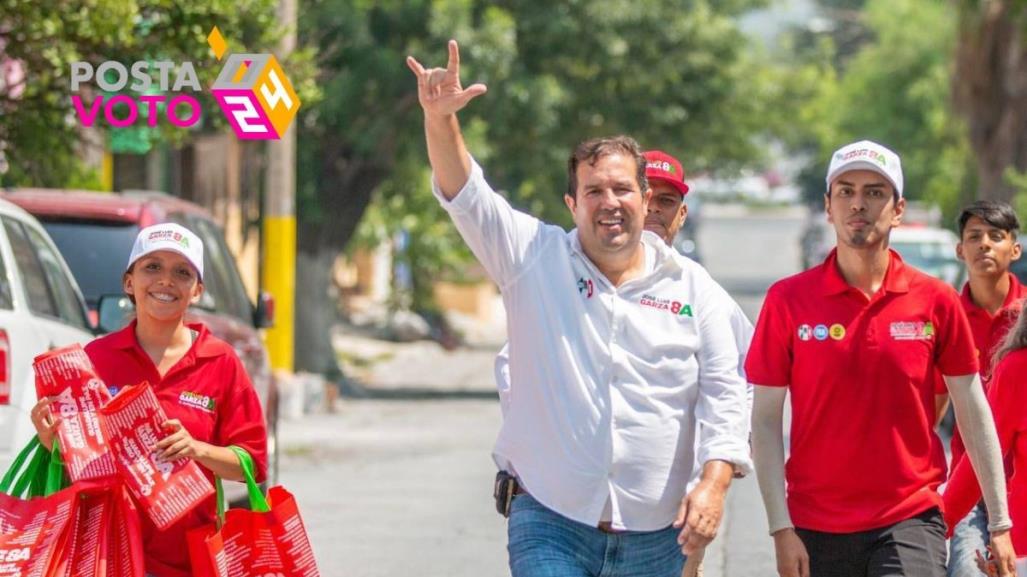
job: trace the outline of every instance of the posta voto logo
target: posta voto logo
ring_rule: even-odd
[[[73,103],[80,125],[93,127],[102,115],[108,125],[118,128],[130,127],[142,122],[154,128],[162,117],[176,127],[186,128],[194,126],[203,117],[200,101],[189,93],[203,92],[193,62],[155,61],[136,61],[130,67],[120,62],[106,61],[95,67],[89,62],[76,61],[71,64],[70,84]],[[238,138],[246,140],[273,140],[281,138],[296,116],[301,104],[290,81],[274,55],[268,53],[254,54],[229,53],[211,91]],[[227,44],[216,25],[206,40],[220,62],[228,51]],[[82,84],[92,82],[102,91],[86,106],[79,94]],[[141,110],[145,115],[145,120],[139,118]],[[138,95],[124,94],[126,90]]]

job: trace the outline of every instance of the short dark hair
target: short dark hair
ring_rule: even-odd
[[[978,200],[965,207],[960,214],[957,220],[957,227],[959,238],[962,239],[964,230],[969,219],[976,216],[986,223],[1009,233],[1016,239],[1021,223],[1011,205],[1005,202],[990,200]]]
[[[644,193],[649,187],[646,175],[646,161],[641,148],[636,140],[626,135],[615,136],[591,139],[580,143],[571,154],[568,161],[568,186],[566,195],[576,198],[576,190],[578,185],[577,174],[577,169],[582,162],[586,162],[593,167],[600,158],[614,154],[623,154],[634,159],[637,167],[636,176],[640,191]]]

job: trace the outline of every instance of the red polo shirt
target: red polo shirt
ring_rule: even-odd
[[[134,320],[128,327],[90,342],[85,348],[99,375],[113,391],[146,380],[152,385],[160,403],[168,418],[178,419],[195,439],[218,446],[238,445],[248,451],[254,458],[258,483],[264,480],[267,465],[266,428],[259,399],[243,366],[230,345],[211,335],[205,326],[199,323],[188,326],[199,334],[186,355],[161,378],[156,367],[136,340]],[[160,532],[144,515],[142,521],[146,571],[158,577],[187,577],[191,575],[185,535],[189,529],[213,523],[215,514],[215,501],[212,497],[167,529]],[[201,466],[213,482],[214,474]]]
[[[995,351],[1015,321],[1022,305],[1022,300],[1027,298],[1027,288],[1021,284],[1015,275],[1009,273],[1010,282],[1009,291],[1001,308],[993,315],[983,308],[976,305],[971,296],[969,283],[965,284],[960,299],[969,321],[979,356],[982,383],[987,391],[991,378],[992,359]],[[954,470],[965,453],[965,449],[958,428],[954,426],[951,444],[951,465],[950,470]],[[939,375],[937,392],[941,394],[948,391],[945,384]]]
[[[786,464],[789,512],[796,527],[832,533],[851,533],[889,526],[942,503],[936,489],[944,480],[945,464],[943,446],[933,431],[934,394],[931,370],[936,367],[945,375],[966,375],[978,371],[971,331],[953,288],[905,264],[893,250],[882,288],[871,298],[847,284],[838,269],[835,250],[822,265],[775,283],[768,292],[745,363],[748,380],[756,385],[790,387],[792,411],[789,458]]]

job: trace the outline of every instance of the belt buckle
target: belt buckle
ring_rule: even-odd
[[[623,530],[613,528],[611,521],[600,521],[597,526],[598,530],[604,533],[611,534],[618,534],[624,532]]]

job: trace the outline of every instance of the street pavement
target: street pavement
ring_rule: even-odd
[[[334,341],[337,350],[344,352],[358,381],[338,403],[336,413],[308,415],[282,423],[279,437],[283,452],[281,482],[297,497],[322,573],[327,577],[367,577],[405,575],[487,577],[508,575],[504,521],[494,510],[491,492],[495,468],[489,454],[501,420],[492,377],[492,360],[502,334],[473,348],[447,352],[430,341],[397,345],[342,332]],[[754,322],[767,288],[775,280],[799,270],[799,236],[805,212],[800,209],[751,211],[706,205],[698,236],[703,263],[736,299]],[[775,576],[772,543],[754,478],[734,482],[720,534],[708,552],[705,574],[709,577]]]

